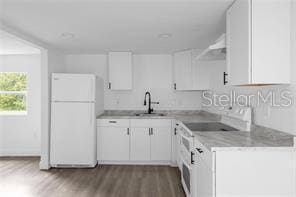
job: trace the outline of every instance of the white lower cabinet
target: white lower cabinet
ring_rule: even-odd
[[[296,158],[295,150],[219,150],[211,152],[207,150],[204,146],[199,143],[195,146],[201,150],[196,152],[195,163],[195,176],[194,197],[223,197],[242,196],[246,197],[261,196],[270,196],[295,197],[296,173],[295,174]]]
[[[151,133],[151,160],[162,161],[167,161],[171,160],[171,127],[166,127],[162,128],[152,128]]]
[[[138,161],[146,161],[150,160],[150,137],[149,128],[132,128],[131,131],[131,146],[130,155],[131,160]]]
[[[171,159],[171,128],[169,127],[165,127],[163,128],[132,128],[131,131],[131,160],[140,161],[170,161]]]
[[[172,140],[171,134],[172,130],[172,126],[171,128],[172,121],[168,119],[132,119],[130,124],[131,126],[131,160],[140,161],[150,161],[150,163],[171,163],[171,158],[172,146],[171,148]]]
[[[171,120],[167,119],[144,119],[126,120],[120,119],[116,120],[98,119],[98,140],[97,138],[98,145],[98,157],[99,163],[113,164],[116,163],[127,163],[131,164],[135,163],[148,164],[171,164],[172,140]]]
[[[202,161],[200,161],[198,165],[199,165],[198,169],[197,184],[197,188],[196,192],[198,197],[213,197],[213,181],[212,176],[213,176],[212,172],[212,168],[206,162]]]
[[[99,150],[100,150],[99,158],[102,160],[117,161],[125,160],[129,160],[129,143],[130,139],[129,134],[129,128],[106,127],[105,127],[101,127],[100,130],[100,140],[99,142],[100,146]]]
[[[172,124],[171,137],[171,160],[172,166],[177,166],[177,154],[178,156],[177,147],[177,135],[176,120],[172,120]]]

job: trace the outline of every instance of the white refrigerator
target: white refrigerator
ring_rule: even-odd
[[[52,76],[51,111],[50,151],[50,163],[52,167],[93,167],[97,164],[96,151],[96,115],[99,115],[103,113],[103,80],[91,74],[75,74],[53,73]]]

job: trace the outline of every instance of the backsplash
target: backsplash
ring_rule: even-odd
[[[66,72],[73,73],[92,73],[104,79],[105,83],[105,92],[104,108],[107,110],[146,110],[148,107],[143,105],[145,93],[146,91],[150,91],[152,101],[158,101],[160,104],[151,106],[156,110],[196,110],[200,109],[201,97],[201,91],[189,91],[191,92],[177,91],[173,91],[172,66],[172,55],[167,54],[161,55],[151,55],[147,54],[137,55],[133,55],[133,89],[129,91],[110,91],[108,88],[108,75],[107,56],[104,54],[97,54],[93,55],[66,55]]]
[[[248,95],[246,96],[254,95],[253,99],[251,99],[251,102],[247,103],[241,100],[240,100],[239,104],[245,104],[252,107],[252,119],[253,123],[267,127],[283,131],[296,135],[296,122],[295,124],[296,116],[296,112],[295,97],[296,93],[295,89],[295,85],[280,85],[276,86],[254,87],[226,87],[222,89],[217,90],[213,90],[207,91],[208,94],[225,95],[230,95],[231,91],[236,93],[238,95]],[[280,94],[284,91],[289,92],[291,97],[292,101],[291,105],[287,106],[276,106],[281,104],[280,98],[279,100]],[[259,94],[263,95],[266,99],[268,94],[273,95],[273,100],[271,96],[265,103],[261,100],[258,105],[256,96]],[[202,96],[202,109],[206,110],[210,108],[204,105],[209,103],[207,99]],[[219,107],[212,105],[211,108],[219,110]]]

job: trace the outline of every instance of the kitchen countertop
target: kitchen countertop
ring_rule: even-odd
[[[193,132],[197,140],[204,145],[207,149],[211,151],[232,150],[270,150],[296,150],[295,141],[295,136],[279,131],[272,129],[256,125],[253,125],[250,132],[244,131],[230,131],[208,132],[199,132],[197,131]]]
[[[209,151],[228,150],[287,150],[296,150],[296,137],[290,134],[272,129],[257,125],[253,125],[250,132],[244,131],[229,131],[209,132],[205,132],[193,131],[194,135],[198,141],[204,145]],[[132,111],[128,110],[120,111],[110,110],[112,111],[106,111],[104,114],[97,117],[99,119],[175,119],[183,123],[215,122],[219,122],[222,118],[218,115],[204,111],[158,111],[155,113],[162,113],[166,116],[135,116],[136,113],[143,113],[143,111]]]
[[[97,119],[175,119],[184,122],[215,122],[220,121],[221,117],[218,115],[203,111],[196,110],[180,111],[179,110],[173,111],[174,110],[166,111],[157,111],[154,113],[162,113],[166,115],[162,116],[137,116],[134,114],[140,113],[144,113],[147,111],[142,111],[122,110],[118,110],[120,111],[114,110],[108,110],[110,111],[105,111],[105,113],[101,115],[97,116]]]

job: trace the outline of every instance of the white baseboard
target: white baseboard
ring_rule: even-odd
[[[170,163],[170,166],[173,167],[177,167],[179,166],[175,163]]]
[[[123,161],[100,161],[99,159],[98,164],[98,165],[102,164],[105,165],[103,164],[109,165],[107,164],[114,165],[164,165],[171,166],[171,161],[129,161],[131,160]]]
[[[17,156],[15,157],[25,156],[23,157],[28,156],[40,156],[40,150],[34,149],[24,149],[20,150],[16,149],[2,149],[0,152],[0,157],[12,157]]]
[[[39,169],[42,170],[48,170],[52,167],[49,165],[49,162],[43,159],[42,160],[42,156],[41,159],[39,163]]]

